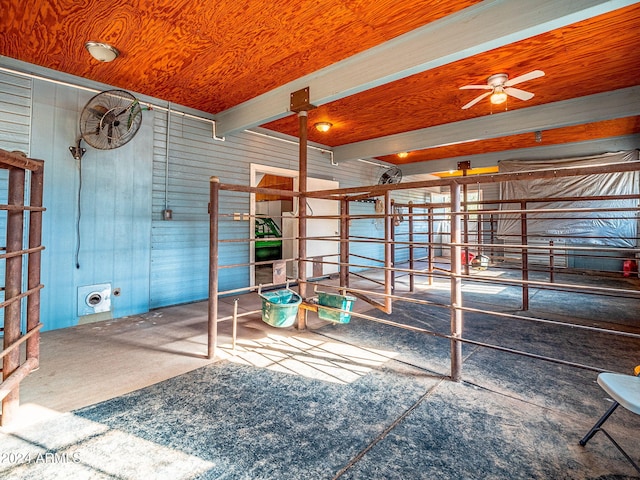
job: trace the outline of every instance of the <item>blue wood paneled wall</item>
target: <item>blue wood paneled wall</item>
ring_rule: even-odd
[[[218,176],[223,183],[249,184],[251,163],[298,171],[298,145],[246,132],[230,135],[223,142],[213,138],[211,122],[158,108],[144,112],[141,129],[132,141],[117,149],[102,151],[83,144],[87,151],[82,160],[75,160],[68,150],[79,139],[78,120],[81,111],[94,92],[40,80],[0,73],[0,148],[25,151],[29,156],[45,160],[43,243],[46,247],[42,260],[42,319],[47,330],[72,326],[88,319],[78,316],[78,287],[107,283],[122,293],[111,298],[111,310],[108,319],[143,313],[153,308],[206,299],[208,292],[208,225],[209,177]],[[338,180],[343,187],[375,183],[377,178],[370,165],[358,162],[332,165],[328,155],[317,150],[309,149],[309,176]],[[220,289],[230,289],[249,285],[249,267],[221,270]],[[227,191],[219,206],[221,213],[250,212],[249,195]],[[249,262],[249,246],[246,242],[222,245],[221,255],[227,264]],[[248,238],[249,221],[225,222],[221,238]],[[375,257],[382,251],[381,247],[355,243],[351,251]],[[371,234],[370,225],[354,226],[354,234]],[[173,220],[163,220],[162,211],[167,207],[173,211]],[[363,212],[372,209],[371,204],[362,204]],[[0,199],[5,194],[0,178]]]
[[[226,137],[224,141],[212,138],[211,123],[172,112],[170,121],[167,112],[156,115],[154,130],[153,202],[150,308],[154,308],[178,303],[205,299],[208,295],[208,211],[210,176],[218,176],[223,183],[250,185],[250,163],[298,171],[298,145],[246,132]],[[309,152],[309,168],[311,175],[341,179],[341,185],[361,185],[365,169],[357,163],[342,167],[331,166],[329,156],[311,148]],[[246,213],[250,212],[249,195],[235,192],[224,192],[219,207],[220,214]],[[250,272],[248,267],[220,270],[220,290],[227,290],[247,286],[250,282]],[[249,243],[221,243],[220,257],[226,265],[247,263],[249,258]],[[220,232],[220,239],[249,238],[249,221],[225,221]],[[165,208],[172,209],[173,220],[163,220],[162,212]],[[171,127],[167,144],[167,125]]]
[[[106,283],[121,290],[121,296],[111,298],[111,315],[116,318],[148,310],[151,207],[151,188],[150,181],[152,166],[150,155],[153,137],[153,114],[144,111],[141,129],[133,140],[120,148],[109,150],[98,150],[83,144],[87,150],[81,161],[74,159],[69,151],[69,146],[74,145],[79,137],[78,124],[79,113],[93,93],[40,81],[34,81],[31,156],[45,160],[44,204],[47,209],[43,221],[43,243],[46,247],[42,261],[42,280],[45,286],[42,296],[42,318],[47,330],[76,325],[79,319],[77,308],[78,287]]]

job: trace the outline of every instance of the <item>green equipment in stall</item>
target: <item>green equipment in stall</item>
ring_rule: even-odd
[[[265,217],[256,217],[255,222],[255,261],[266,261],[282,259],[282,234],[279,227],[271,218]]]

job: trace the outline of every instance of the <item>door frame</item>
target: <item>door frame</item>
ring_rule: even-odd
[[[260,164],[250,163],[250,186],[256,188],[258,175],[263,174],[269,174],[284,177],[293,178],[294,185],[293,187],[294,191],[298,191],[299,179],[299,171]],[[255,220],[256,206],[255,193],[250,193],[250,200],[249,211],[250,219],[249,232],[251,241],[249,250],[250,272],[250,286],[256,286],[255,271],[255,247]],[[294,198],[294,209],[297,209],[297,198]]]

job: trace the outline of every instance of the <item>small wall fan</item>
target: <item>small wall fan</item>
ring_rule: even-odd
[[[97,94],[89,100],[83,109],[80,116],[80,133],[85,142],[95,148],[105,150],[117,148],[129,142],[136,134],[141,126],[142,118],[142,109],[138,100],[131,93],[121,90],[109,90]]]
[[[396,184],[401,182],[402,178],[402,171],[397,167],[390,167],[384,172],[382,174],[379,178],[378,184],[382,185],[385,184]]]
[[[544,72],[540,70],[535,70],[509,80],[507,74],[503,73],[492,75],[487,79],[487,85],[468,85],[460,87],[460,89],[478,89],[491,90],[477,97],[463,106],[462,109],[468,109],[486,97],[491,95],[491,102],[494,104],[504,103],[509,95],[524,101],[533,98],[534,94],[517,88],[513,88],[514,85],[537,78],[544,76]]]

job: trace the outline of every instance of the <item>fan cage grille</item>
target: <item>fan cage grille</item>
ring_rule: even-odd
[[[86,143],[95,148],[104,150],[117,148],[129,142],[136,134],[141,126],[142,118],[142,109],[136,97],[128,92],[121,90],[110,90],[99,93],[90,99],[82,110],[80,117],[80,132],[83,139]]]

